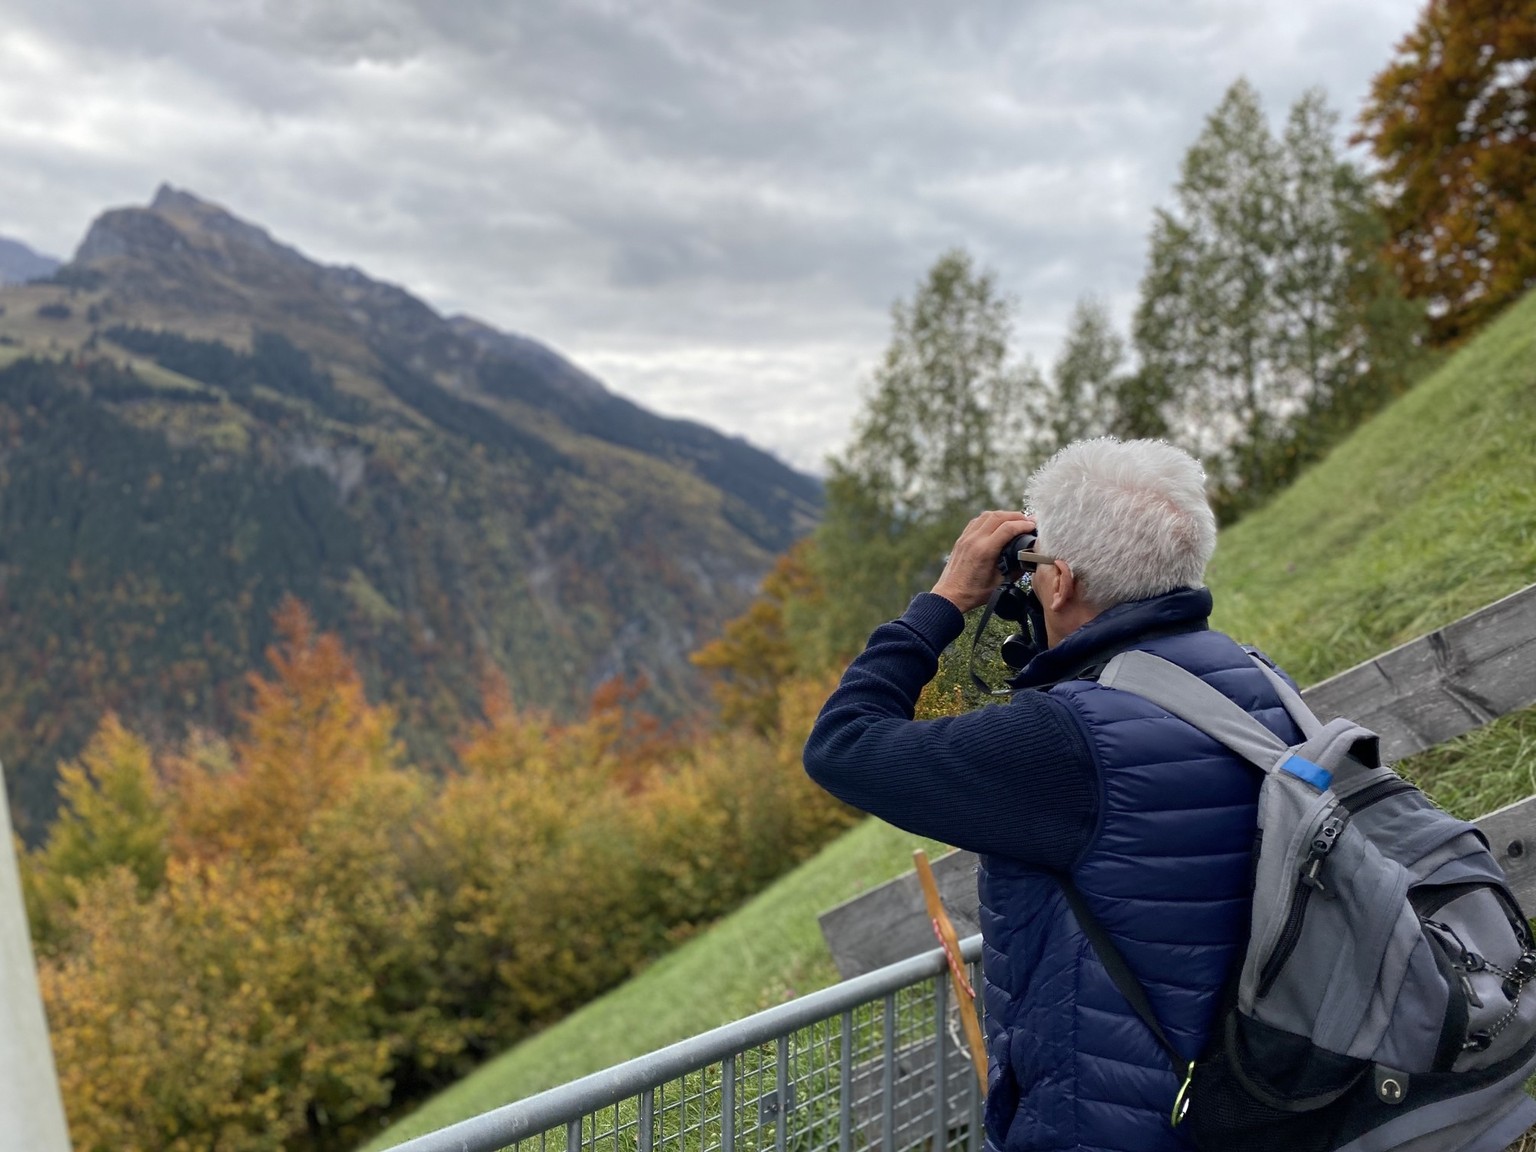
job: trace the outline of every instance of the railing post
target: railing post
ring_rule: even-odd
[[[721,1114],[722,1152],[732,1152],[735,1145],[735,1091],[736,1059],[734,1055],[727,1055],[722,1059]]]
[[[934,1028],[935,1040],[934,1082],[935,1086],[935,1119],[934,1146],[935,1152],[942,1152],[946,1146],[948,1134],[947,1116],[946,1052],[948,1039],[947,1024],[947,999],[948,981],[947,974],[941,973],[934,978],[935,1022]]]
[[[896,1019],[896,993],[887,993],[884,998],[884,1044],[882,1076],[882,1152],[894,1152],[894,1090]]]
[[[788,1035],[780,1035],[776,1043],[776,1097],[778,1105],[775,1141],[776,1152],[786,1152],[786,1135],[790,1112],[788,1069]]]
[[[6,1146],[36,1152],[71,1152],[67,1126],[38,981],[21,886],[3,774],[0,769],[0,1131],[4,1131]]]
[[[654,1144],[655,1100],[655,1088],[648,1088],[641,1091],[638,1122],[639,1126],[639,1152],[653,1152]]]
[[[854,1036],[854,1016],[852,1010],[845,1010],[841,1017],[842,1032],[839,1065],[839,1148],[845,1150],[852,1149],[852,1098],[853,1086],[852,1063]]]

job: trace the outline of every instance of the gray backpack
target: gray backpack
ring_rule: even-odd
[[[1062,886],[1109,974],[1167,1051],[1183,1081],[1172,1119],[1186,1123],[1198,1148],[1227,1152],[1498,1152],[1536,1120],[1536,1104],[1521,1089],[1536,1068],[1536,978],[1536,951],[1529,926],[1479,830],[1435,807],[1419,789],[1379,763],[1377,736],[1347,719],[1321,724],[1290,685],[1255,654],[1305,739],[1290,748],[1236,704],[1194,675],[1149,653],[1130,650],[1109,661],[1099,683],[1143,696],[1261,768],[1251,927],[1242,963],[1230,981],[1204,1053],[1189,1066],[1162,1032],[1141,985],[1069,881]]]

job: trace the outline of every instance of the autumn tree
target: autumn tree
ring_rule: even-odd
[[[1411,295],[1430,303],[1432,339],[1442,344],[1458,341],[1536,283],[1536,109],[1536,6],[1525,0],[1429,0],[1412,32],[1397,47],[1395,57],[1375,79],[1361,119],[1361,137],[1376,157],[1390,235],[1388,251]]]
[[[232,762],[227,778],[199,763],[183,763],[177,777],[177,831],[182,851],[206,857],[233,854],[256,860],[273,858],[282,848],[302,842],[314,817],[340,801],[364,776],[397,768],[400,750],[393,734],[394,716],[388,708],[369,703],[359,672],[334,634],[317,634],[307,609],[291,597],[280,607],[276,620],[280,641],[266,653],[273,675],[250,674],[251,704],[243,715],[243,735],[232,744]]]
[[[698,734],[634,781],[625,770],[624,742],[615,744],[610,694],[582,719],[565,723],[517,705],[501,680],[487,681],[483,719],[458,748],[459,769],[448,776],[424,828],[441,898],[440,947],[434,967],[453,1003],[472,1006],[469,1041],[478,1052],[509,1044],[623,979],[639,965],[717,917],[819,847],[858,816],[810,782],[799,759],[812,714],[831,687],[826,678],[795,675],[773,685],[781,720],[767,736],[745,723]],[[786,593],[805,577],[788,561],[779,568]]]
[[[436,899],[419,829],[429,790],[424,778],[399,763],[390,713],[368,703],[357,671],[335,636],[316,634],[304,609],[290,601],[278,621],[283,641],[269,653],[272,675],[252,677],[252,700],[233,742],[199,734],[164,760],[176,790],[159,801],[146,748],[110,718],[65,781],[66,815],[34,862],[39,891],[63,888],[69,900],[52,904],[55,947],[43,976],[56,1048],[73,1063],[64,1085],[72,1123],[112,1147],[204,1148],[212,1131],[230,1149],[336,1148],[356,1142],[359,1117],[388,1103],[392,1091],[442,1083],[456,1070],[465,1045],[462,1005],[447,1006],[436,968]]]
[[[372,1030],[368,1017],[373,981],[360,975],[344,922],[322,888],[300,889],[235,865],[211,870],[172,861],[164,887],[145,897],[127,868],[112,869],[84,885],[65,925],[72,948],[43,958],[38,971],[73,1140],[82,1149],[161,1149],[167,1152],[196,1152],[213,1147],[236,1152],[287,1152],[298,1147],[339,1147],[322,1136],[388,1101],[391,1044]]]
[[[313,895],[324,904],[312,914],[330,916],[331,944],[346,955],[343,971],[307,975],[336,981],[338,997],[357,984],[369,989],[349,1023],[380,1044],[397,1081],[439,1084],[456,1065],[467,1032],[431,971],[439,941],[434,932],[437,912],[430,858],[420,829],[431,800],[427,781],[404,763],[391,709],[370,702],[356,666],[335,633],[318,633],[304,605],[288,598],[275,615],[279,641],[267,653],[269,675],[250,675],[251,701],[241,715],[241,729],[226,747],[204,744],[175,759],[177,794],[172,810],[172,841],[180,857],[222,876],[234,870],[292,892],[296,901]]]
[[[721,635],[689,656],[692,663],[706,673],[724,725],[743,726],[763,736],[770,736],[778,726],[780,715],[779,696],[782,685],[801,668],[802,659],[792,633],[792,613],[825,603],[820,586],[808,561],[809,541],[802,541],[778,559],[746,612],[725,624]]]
[[[52,943],[65,910],[77,903],[86,883],[117,868],[125,869],[144,896],[163,884],[168,854],[166,808],[148,746],[126,729],[115,714],[108,713],[79,757],[59,766],[60,810],[42,848],[21,858],[21,867],[34,939],[45,946]]]
[[[82,1148],[340,1152],[375,1132],[379,1118],[462,1075],[475,1060],[564,1015],[728,910],[858,818],[810,781],[799,764],[805,729],[829,682],[791,677],[776,689],[783,722],[767,737],[742,726],[694,736],[685,746],[634,710],[633,685],[605,686],[587,715],[569,723],[515,707],[503,681],[488,681],[483,720],[458,747],[460,768],[438,781],[402,763],[388,711],[370,703],[347,652],[294,604],[285,606],[269,674],[252,679],[253,697],[231,739],[200,732],[176,749],[154,752],[109,716],[77,763],[65,767],[60,825],[27,862],[29,894],[44,893],[49,929],[39,973],[73,1135]]]

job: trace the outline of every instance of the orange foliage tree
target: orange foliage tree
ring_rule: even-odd
[[[243,736],[233,744],[233,772],[209,771],[207,764],[183,760],[175,768],[178,849],[185,854],[271,859],[303,841],[316,818],[346,798],[361,780],[398,769],[401,750],[393,737],[394,717],[388,708],[369,704],[361,678],[335,634],[316,636],[312,619],[299,601],[288,597],[275,614],[280,643],[267,650],[273,676],[249,675],[252,700],[242,717]]]
[[[486,694],[486,720],[458,750],[462,770],[445,782],[430,827],[449,922],[440,969],[457,984],[452,998],[477,1005],[478,1045],[505,1044],[618,982],[642,963],[722,914],[852,823],[858,816],[810,783],[799,761],[810,717],[829,687],[820,683],[786,694],[785,725],[767,736],[736,728],[667,745],[643,718],[617,723],[608,693],[582,722],[562,726],[518,710],[498,683]]]
[[[799,668],[800,658],[791,633],[788,612],[790,604],[813,605],[821,600],[819,580],[807,561],[808,539],[800,542],[779,558],[763,582],[763,587],[746,612],[726,624],[720,637],[690,655],[691,662],[710,675],[710,686],[726,726],[743,726],[766,736],[779,725],[779,689]]]
[[[1431,334],[1438,343],[1456,342],[1536,282],[1536,106],[1536,6],[1528,0],[1430,0],[1413,31],[1400,43],[1390,64],[1375,79],[1361,119],[1361,136],[1376,156],[1387,195],[1385,211],[1391,233],[1389,252],[1408,291],[1431,304]]]

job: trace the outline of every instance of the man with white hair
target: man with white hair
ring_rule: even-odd
[[[1288,744],[1301,740],[1269,681],[1237,643],[1206,625],[1213,601],[1202,580],[1217,534],[1199,462],[1162,441],[1101,438],[1066,446],[1031,477],[1025,497],[1031,512],[987,511],[964,528],[933,591],[916,596],[902,617],[877,629],[824,707],[804,749],[806,771],[837,797],[898,826],[978,853],[989,1074],[985,1122],[988,1149],[1162,1152],[1191,1146],[1170,1117],[1184,1075],[1117,988],[1068,903],[1069,887],[1104,929],[1146,991],[1156,1020],[1186,1063],[1201,1054],[1227,978],[1247,936],[1259,773],[1205,735],[1138,696],[1100,685],[1095,678],[1113,654],[1145,649],[1194,673],[1232,699]],[[963,613],[986,603],[1001,579],[997,560],[1007,544],[1029,530],[1038,533],[1032,585],[1048,643],[1011,682],[1012,702],[949,718],[916,722],[913,709],[943,650],[964,630]]]

